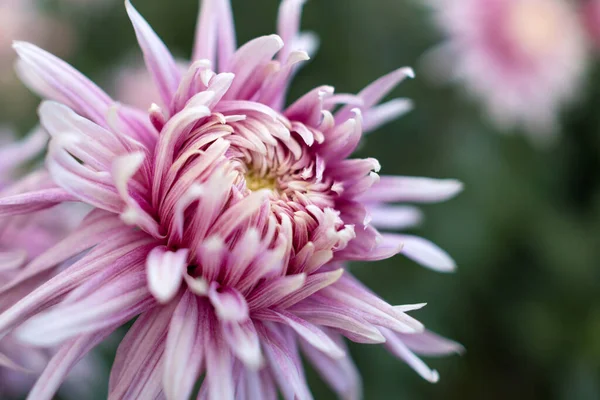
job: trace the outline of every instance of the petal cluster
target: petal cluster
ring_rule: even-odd
[[[223,399],[269,399],[279,392],[286,398],[311,399],[299,355],[302,351],[342,399],[360,398],[360,380],[346,350],[343,338],[362,343],[385,343],[392,352],[433,383],[439,377],[414,355],[460,352],[461,346],[426,331],[422,324],[406,313],[424,305],[391,306],[355,280],[345,268],[345,261],[386,259],[401,252],[419,263],[439,271],[453,271],[455,262],[442,250],[422,237],[379,232],[418,224],[419,210],[392,203],[445,201],[463,189],[459,181],[377,175],[380,167],[376,159],[349,159],[364,134],[410,110],[410,102],[400,98],[380,105],[380,101],[413,71],[404,67],[379,79],[357,94],[336,94],[331,86],[320,86],[286,107],[284,98],[292,76],[317,46],[313,36],[298,30],[303,0],[286,0],[281,3],[277,35],[264,36],[237,47],[229,1],[205,0],[202,4],[192,61],[182,69],[156,34],[128,1],[126,7],[159,98],[146,110],[117,103],[93,83],[64,62],[29,43],[15,43],[25,84],[46,98],[39,110],[41,124],[51,137],[45,163],[52,182],[0,198],[0,214],[11,217],[49,208],[67,201],[81,202],[94,208],[74,231],[24,267],[25,275],[0,288],[0,298],[38,274],[79,256],[75,262],[0,314],[0,332],[14,331],[22,341],[37,346],[62,345],[30,393],[30,399],[50,398],[72,366],[120,325],[138,316],[119,347],[109,382],[109,398],[189,398],[198,379],[204,377],[198,398]]]

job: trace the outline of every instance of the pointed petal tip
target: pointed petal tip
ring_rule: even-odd
[[[414,79],[416,75],[415,74],[414,70],[410,67],[402,67],[397,70],[397,72],[409,78]]]

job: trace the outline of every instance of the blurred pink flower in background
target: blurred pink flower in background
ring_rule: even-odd
[[[425,0],[434,8],[436,22],[448,38],[446,42],[428,54],[427,66],[437,78],[457,81],[483,102],[494,123],[503,130],[524,128],[534,141],[543,143],[550,140],[559,128],[557,120],[562,106],[574,99],[581,89],[587,60],[587,42],[576,8],[567,0]]]
[[[600,0],[582,0],[582,6],[580,11],[581,15],[584,25],[591,40],[594,44],[597,49],[600,49]]]
[[[183,72],[161,40],[129,2],[125,2],[157,94],[156,103],[141,109],[116,103],[97,86],[61,60],[29,43],[16,43],[23,80],[46,99],[39,111],[43,127],[52,135],[45,163],[53,180],[0,198],[0,215],[12,219],[66,202],[81,202],[94,208],[73,232],[24,268],[33,277],[75,256],[81,258],[0,314],[0,333],[13,332],[24,342],[40,347],[62,344],[30,394],[35,399],[50,399],[71,367],[120,325],[138,316],[117,350],[109,385],[110,398],[189,398],[199,377],[204,376],[199,398],[216,399],[273,399],[278,389],[286,399],[311,399],[300,355],[300,350],[342,399],[360,398],[360,379],[344,343],[344,337],[359,343],[383,344],[430,382],[438,381],[437,371],[429,369],[416,355],[437,356],[462,351],[461,345],[429,332],[409,314],[425,304],[392,306],[371,292],[346,270],[345,261],[375,261],[402,254],[434,270],[449,272],[456,266],[447,253],[425,238],[379,231],[403,228],[419,221],[419,211],[394,204],[400,202],[436,203],[450,199],[463,189],[457,180],[378,175],[380,166],[376,159],[349,159],[365,134],[406,113],[412,105],[402,98],[378,104],[413,71],[403,67],[373,82],[357,94],[336,94],[331,86],[320,86],[285,107],[286,91],[299,65],[310,58],[306,49],[314,42],[298,31],[303,0],[286,0],[281,3],[277,35],[261,36],[237,48],[229,0],[207,0],[202,3],[192,61]],[[16,290],[28,282],[19,276],[8,285]],[[147,93],[136,81],[134,102]],[[0,287],[0,302],[9,293]]]
[[[132,106],[145,110],[149,109],[152,104],[158,102],[160,98],[159,93],[152,81],[152,79],[146,68],[143,64],[139,65],[135,63],[123,63],[116,71],[111,81],[113,88],[114,98],[119,101]]]
[[[50,15],[41,11],[34,0],[0,0],[0,90],[4,95],[2,105],[8,114],[19,113],[25,111],[32,105],[30,101],[34,99],[27,96],[27,92],[19,82],[14,71],[14,64],[16,56],[12,48],[12,41],[17,40],[23,40],[34,41],[48,48],[55,53],[63,57],[68,55],[73,50],[75,43],[75,36],[70,26]]]
[[[0,225],[0,286],[7,289],[13,279],[27,275],[23,273],[25,266],[63,239],[80,223],[87,207],[65,204],[50,210],[43,210],[29,215],[4,218]],[[39,129],[23,140],[17,142],[9,129],[0,129],[0,140],[3,144],[0,148],[0,195],[15,194],[28,190],[32,186],[39,186],[50,179],[45,170],[39,170],[18,182],[18,177],[23,175],[28,163],[32,163],[45,147],[48,140],[47,133]],[[53,350],[41,349],[23,344],[11,334],[0,339],[0,398],[13,397],[20,397],[27,394],[53,354]],[[91,355],[75,367],[69,376],[61,393],[64,398],[75,399],[90,395],[94,377],[98,375],[98,366],[94,362],[95,356]],[[7,292],[0,302],[0,312],[5,310],[36,287],[43,283],[52,274],[47,271],[36,276],[31,276],[26,283]]]

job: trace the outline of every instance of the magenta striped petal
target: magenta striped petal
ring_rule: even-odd
[[[235,74],[235,78],[229,90],[224,97],[225,100],[240,99],[245,99],[238,96],[243,87],[248,84],[253,74],[259,73],[258,69],[265,66],[283,46],[283,42],[279,36],[275,35],[271,35],[254,39],[239,48],[234,55],[228,67],[229,71]]]
[[[179,84],[181,77],[179,70],[171,54],[164,44],[144,19],[131,4],[129,0],[125,0],[126,9],[133,26],[141,49],[142,49],[147,68],[151,75],[155,85],[158,90],[164,105],[170,105]]]
[[[49,400],[53,399],[61,384],[74,366],[93,348],[101,342],[119,326],[115,325],[91,334],[79,336],[62,345],[49,362],[34,386],[29,393],[27,399],[30,400]]]
[[[220,329],[219,324],[216,318],[209,316],[205,332],[206,365],[210,367],[206,371],[205,379],[203,385],[208,394],[207,398],[210,400],[234,400],[233,363],[234,360],[231,353],[219,331]]]
[[[50,346],[55,345],[71,337],[100,330],[112,325],[120,325],[149,308],[153,305],[153,301],[145,286],[144,277],[145,272],[140,270],[124,273],[113,281],[100,287],[92,294],[74,303],[61,304],[49,311],[38,314],[20,326],[16,332],[19,338],[24,342],[40,346]]]
[[[346,307],[325,303],[321,303],[311,300],[296,304],[289,311],[304,319],[317,325],[333,328],[341,333],[353,341],[360,343],[384,343],[385,339],[376,326],[366,321],[357,313]]]
[[[26,73],[20,75],[33,91],[37,91],[44,97],[61,102],[76,110],[80,114],[100,125],[106,127],[106,119],[109,107],[113,102],[109,96],[84,76],[62,60],[31,44],[24,42],[15,42],[13,46],[21,59],[20,69]]]
[[[316,326],[290,312],[280,310],[278,311],[265,311],[261,313],[261,318],[275,322],[283,323],[291,328],[303,339],[312,346],[330,357],[335,359],[345,357],[345,352],[320,329]]]
[[[260,346],[260,341],[253,321],[249,319],[241,323],[229,321],[222,321],[223,336],[234,355],[241,360],[248,369],[256,370],[263,366],[264,362]]]
[[[123,228],[122,222],[114,215],[101,210],[94,210],[85,218],[80,227],[75,230],[67,237],[40,255],[19,271],[19,273],[8,283],[0,288],[0,294],[45,271],[75,256],[108,238],[114,235],[114,233]]]
[[[308,388],[299,356],[296,341],[288,327],[286,331],[269,323],[259,324],[259,332],[266,355],[273,367],[272,371],[279,386],[283,398],[287,400],[311,400],[312,396]]]
[[[192,61],[206,59],[212,62],[215,66],[218,64],[218,71],[226,71],[236,48],[236,40],[231,7],[229,0],[206,0],[201,3],[201,9],[198,15]]]
[[[166,341],[163,380],[164,392],[168,400],[185,399],[189,398],[198,377],[205,354],[203,341],[207,324],[207,309],[204,304],[200,304],[195,295],[187,291],[179,301],[170,323]]]
[[[248,299],[248,304],[251,309],[256,309],[267,308],[276,304],[284,307],[288,304],[281,301],[291,294],[305,287],[306,278],[306,274],[302,273],[300,274],[283,276],[264,283],[255,288]]]
[[[112,236],[96,247],[83,258],[53,278],[49,280],[22,299],[12,307],[0,314],[0,334],[21,323],[36,313],[42,311],[55,304],[71,291],[77,288],[95,275],[102,273],[110,275],[111,269],[115,272],[129,266],[134,262],[143,260],[149,250],[147,246],[151,240],[127,229]],[[107,265],[112,267],[106,270]]]
[[[155,373],[155,369],[162,372],[162,361],[168,328],[176,303],[172,302],[169,306],[155,308],[141,314],[129,330],[119,345],[111,372],[109,386],[109,399],[138,398],[140,392]],[[159,375],[151,382],[155,385],[163,383]]]
[[[304,355],[320,375],[342,400],[358,400],[362,399],[362,385],[361,378],[357,369],[349,355],[338,359],[334,359],[321,352],[302,340],[300,344]],[[347,353],[349,353],[341,335],[337,334],[330,334],[331,339]]]
[[[0,199],[0,216],[8,216],[13,215],[26,214],[52,207],[62,202],[72,201],[76,201],[77,198],[63,189],[59,188],[49,188],[31,192],[4,197]]]

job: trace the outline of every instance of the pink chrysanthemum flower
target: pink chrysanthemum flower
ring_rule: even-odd
[[[29,215],[6,218],[2,221],[0,233],[0,286],[6,285],[21,274],[21,268],[67,236],[68,232],[77,226],[84,214],[72,208],[62,206],[51,210],[45,210]],[[0,339],[0,398],[20,397],[26,395],[52,355],[52,351],[22,344],[11,334]],[[50,179],[43,170],[16,184],[13,184],[27,164],[44,148],[47,142],[47,134],[40,129],[35,130],[29,137],[19,142],[13,140],[11,131],[0,129],[0,140],[7,142],[0,149],[0,194],[4,196],[25,191],[30,184],[38,185],[41,181]],[[85,395],[90,393],[84,389],[95,369],[94,363],[89,361],[78,365],[67,381],[66,390],[60,393],[67,398],[77,398],[77,395]],[[29,278],[26,284],[21,285],[9,295],[2,298],[0,302],[0,311],[4,311],[48,278],[49,274],[38,274]]]
[[[383,343],[430,382],[439,379],[415,354],[440,355],[460,351],[460,345],[423,330],[423,325],[405,313],[423,305],[391,306],[368,290],[344,269],[343,261],[383,259],[401,253],[435,270],[450,271],[455,265],[447,254],[424,238],[379,232],[375,226],[392,229],[414,223],[418,216],[414,210],[388,204],[398,202],[438,202],[452,197],[463,188],[458,181],[402,177],[378,177],[379,163],[373,159],[348,159],[364,133],[405,112],[410,104],[401,98],[378,106],[378,102],[412,71],[402,68],[378,80],[356,95],[335,95],[332,87],[321,86],[284,108],[285,92],[298,64],[310,58],[302,48],[311,48],[315,41],[298,31],[302,0],[287,0],[281,3],[278,35],[262,36],[236,49],[230,6],[227,0],[204,0],[200,14],[192,63],[184,74],[155,33],[129,3],[125,3],[161,101],[147,112],[113,102],[104,92],[65,63],[29,43],[16,43],[22,75],[29,86],[50,100],[40,106],[41,123],[51,136],[46,164],[54,184],[0,199],[0,215],[10,216],[39,210],[64,202],[80,201],[95,207],[74,232],[23,269],[30,277],[80,253],[80,259],[0,315],[0,332],[13,331],[25,343],[42,346],[63,344],[30,394],[31,399],[50,398],[67,372],[80,358],[121,324],[138,317],[119,347],[110,377],[109,398],[189,398],[198,379],[204,377],[198,398],[223,399],[275,399],[278,391],[286,398],[310,399],[298,349],[342,398],[360,398],[360,380],[346,350],[342,337],[361,343]],[[22,275],[0,290],[0,299],[26,282]]]
[[[518,125],[526,130],[534,140],[541,142],[549,140],[558,129],[557,118],[561,107],[576,95],[581,84],[586,62],[586,39],[579,22],[576,9],[565,0],[425,0],[436,10],[436,21],[448,38],[447,42],[431,54],[430,64],[435,74],[443,78],[457,80],[478,98],[482,99],[492,120],[502,129],[511,129]]]

